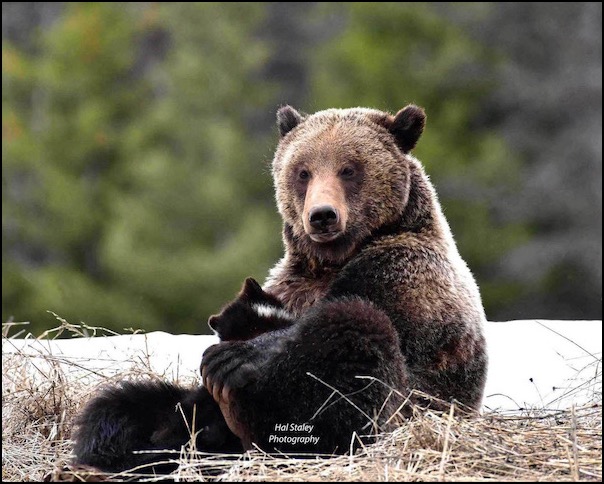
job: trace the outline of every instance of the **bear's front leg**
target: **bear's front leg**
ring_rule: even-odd
[[[253,346],[244,341],[230,341],[210,346],[204,353],[201,365],[201,371],[203,383],[213,397],[218,402],[228,400],[229,392],[243,387],[253,381],[257,373],[258,368],[253,362],[253,356],[254,350]]]

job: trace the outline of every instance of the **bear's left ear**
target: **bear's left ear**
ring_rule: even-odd
[[[304,119],[302,115],[298,111],[292,107],[287,105],[280,108],[277,112],[277,123],[279,130],[281,136],[284,136],[293,129],[301,123]]]
[[[412,150],[416,145],[424,129],[426,120],[426,115],[423,109],[415,105],[411,104],[400,110],[395,116],[388,129],[394,136],[400,148],[406,153]]]

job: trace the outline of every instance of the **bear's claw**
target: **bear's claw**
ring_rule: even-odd
[[[203,384],[218,403],[226,403],[230,400],[231,392],[239,389],[255,380],[257,368],[250,361],[253,355],[253,348],[245,342],[239,341],[225,342],[209,347],[205,352],[202,359],[201,370]]]

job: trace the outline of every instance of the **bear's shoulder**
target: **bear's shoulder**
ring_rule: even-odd
[[[448,250],[446,243],[428,243],[415,237],[398,237],[381,240],[369,245],[348,263],[343,268],[333,280],[326,296],[334,299],[343,297],[356,296],[369,300],[387,312],[393,320],[402,320],[420,325],[453,319],[484,320],[484,313],[475,281],[462,259],[455,256],[455,251]]]

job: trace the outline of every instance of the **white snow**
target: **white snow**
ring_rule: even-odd
[[[485,329],[489,355],[489,369],[484,401],[484,410],[513,410],[537,408],[559,409],[594,401],[594,397],[601,400],[602,321],[574,321],[524,320],[526,321],[488,322]],[[153,332],[145,334],[54,340],[44,340],[3,338],[2,345],[3,359],[11,353],[19,353],[28,357],[39,367],[51,355],[53,361],[61,365],[67,377],[94,384],[104,377],[118,377],[136,366],[145,367],[169,380],[191,381],[198,378],[201,356],[207,347],[219,341],[215,335],[174,335],[163,332]]]
[[[485,396],[483,402],[485,409],[515,410],[521,408],[560,409],[593,401],[595,396],[601,399],[602,383],[602,321],[519,320],[506,322],[488,322],[485,329],[490,361]]]

